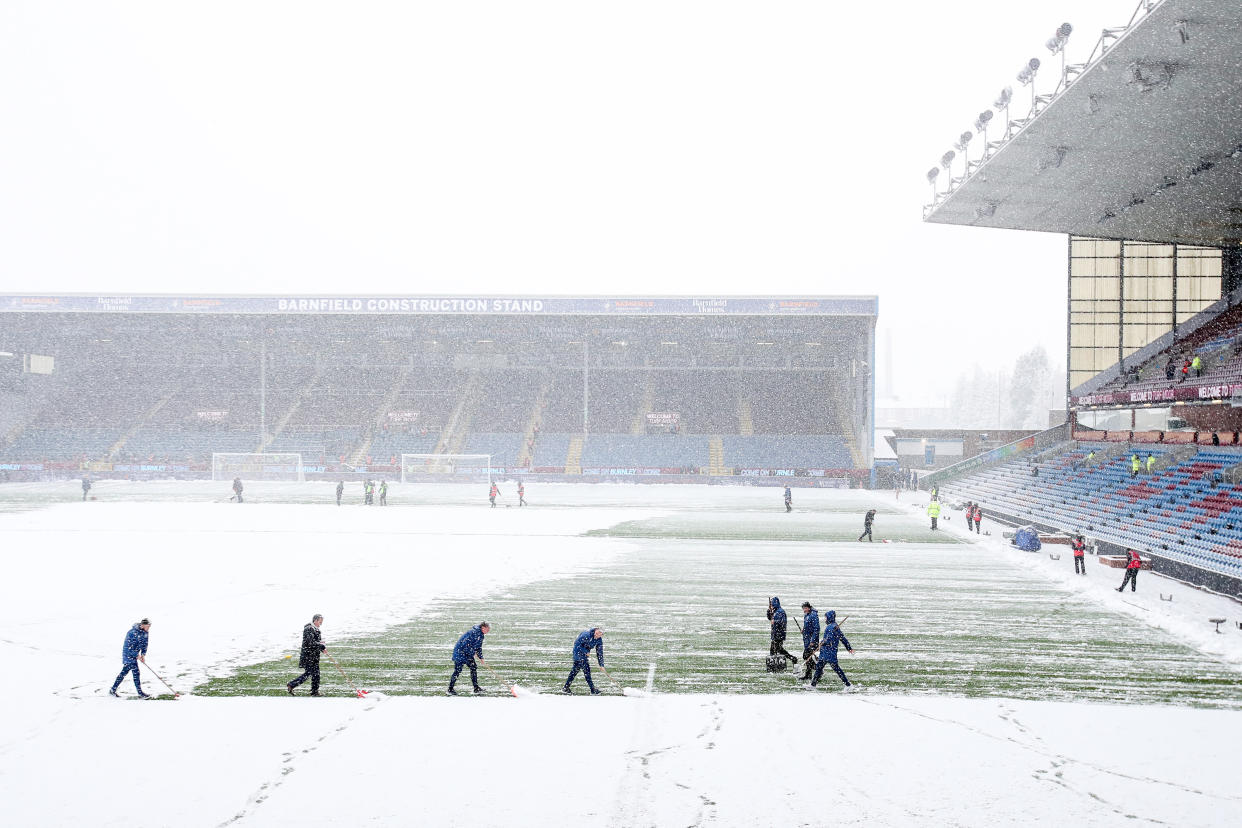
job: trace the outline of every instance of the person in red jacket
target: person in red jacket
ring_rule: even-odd
[[[497,485],[493,482],[490,487],[488,496],[491,507],[495,509],[496,503],[496,499],[499,493]]]
[[[1077,535],[1071,544],[1076,574],[1086,575],[1085,558],[1085,544],[1083,536]]]
[[[981,525],[982,514],[981,509],[978,503],[975,503],[970,518],[973,519],[975,530],[977,534],[981,534],[980,523]],[[970,525],[968,521],[967,526],[968,532],[970,528]]]
[[[1142,565],[1142,562],[1138,552],[1130,548],[1127,553],[1129,557],[1126,569],[1126,573],[1121,586],[1116,589],[1121,593],[1128,582],[1131,586],[1132,593],[1136,591],[1137,579],[1137,574]]]

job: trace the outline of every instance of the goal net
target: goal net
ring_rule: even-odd
[[[492,482],[492,472],[491,455],[445,454],[401,454],[401,483],[434,481],[451,482]]]
[[[241,478],[243,482],[252,480],[263,481],[304,481],[304,471],[301,453],[212,453],[212,480],[217,481],[230,481],[235,478]]]

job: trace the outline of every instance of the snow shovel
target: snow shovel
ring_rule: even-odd
[[[176,699],[180,697],[180,694],[172,688],[144,661],[143,663],[152,674],[173,694],[173,698]]]
[[[492,673],[496,678],[509,692],[513,696],[517,698],[534,695],[534,693],[515,684],[509,684],[500,677],[499,673],[492,668],[488,662],[484,661],[479,662]]]
[[[625,688],[619,685],[611,676],[603,665],[600,665],[600,668],[608,679],[618,690],[623,696],[634,697],[648,697],[651,695],[645,691],[634,688]]]
[[[348,677],[335,659],[329,654],[325,653],[336,667],[343,677],[350,685],[354,690],[358,698],[365,698],[368,692],[369,691],[360,690]]]

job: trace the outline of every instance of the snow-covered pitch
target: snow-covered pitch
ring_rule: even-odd
[[[1075,576],[1069,556],[1017,552],[996,535],[966,537],[953,511],[938,537],[928,533],[918,494],[794,490],[795,513],[786,515],[775,487],[526,484],[529,507],[518,507],[512,484],[501,483],[500,508],[488,508],[486,486],[392,486],[388,507],[363,506],[357,485],[337,508],[332,483],[247,483],[245,504],[228,503],[228,483],[100,483],[87,503],[74,483],[0,485],[0,540],[7,555],[0,595],[0,656],[5,664],[0,721],[0,811],[10,825],[778,825],[1237,824],[1242,811],[1236,768],[1242,718],[1242,606],[1144,573],[1137,593],[1116,594],[1122,573],[1091,562],[1088,577]],[[791,672],[767,675],[764,606],[769,593],[780,594],[791,618],[788,648],[801,657],[797,606],[804,597],[842,614],[856,653],[840,659],[859,691],[846,694],[830,672],[812,693]],[[179,701],[130,703],[107,697],[126,629],[142,615],[153,619],[148,664],[184,695]],[[289,698],[278,683],[294,676],[299,629],[316,612],[325,614],[324,641],[369,695],[360,700],[325,660],[325,699]],[[604,697],[550,695],[568,668],[568,646],[577,631],[602,623],[609,671],[619,684],[653,692],[625,698],[597,671]],[[488,698],[440,696],[455,636],[485,617],[494,625],[484,651],[501,676],[481,673]],[[866,508],[879,508],[873,544],[855,542]],[[499,689],[503,681],[532,690],[515,698]],[[148,669],[143,688],[162,690]],[[1217,635],[1209,617],[1229,619]]]

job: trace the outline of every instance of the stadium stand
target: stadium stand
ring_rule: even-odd
[[[307,316],[279,314],[267,298],[257,313],[246,298],[236,298],[241,314],[215,310],[234,300],[209,299],[210,314],[134,313],[98,309],[143,304],[143,296],[108,303],[54,296],[51,305],[80,307],[76,312],[21,312],[25,297],[0,302],[3,311],[5,347],[24,352],[45,345],[55,356],[56,371],[33,378],[11,364],[0,364],[0,391],[13,399],[0,432],[0,466],[24,475],[207,473],[213,452],[299,453],[308,474],[397,474],[402,453],[490,454],[496,467],[522,473],[669,476],[779,473],[803,485],[869,479],[870,439],[857,452],[858,435],[870,434],[872,377],[849,368],[872,355],[876,305],[873,298],[727,299],[567,300],[568,315],[486,316],[425,314],[324,316],[312,310],[326,300],[307,300]],[[742,301],[750,308],[725,321],[717,314]],[[169,299],[150,299],[154,307],[167,308]]]
[[[981,502],[986,514],[1004,515],[1017,522],[1031,522],[1141,550],[1164,560],[1234,579],[1242,578],[1242,483],[1232,483],[1242,462],[1242,449],[1153,446],[1148,444],[1121,444],[1126,449],[1117,456],[1117,443],[1084,443],[1063,449],[1036,463],[1025,455],[945,482],[941,487],[942,499]],[[1132,475],[1130,453],[1136,451],[1143,462],[1149,452],[1165,467]],[[1086,458],[1093,448],[1105,460],[1093,465]]]

